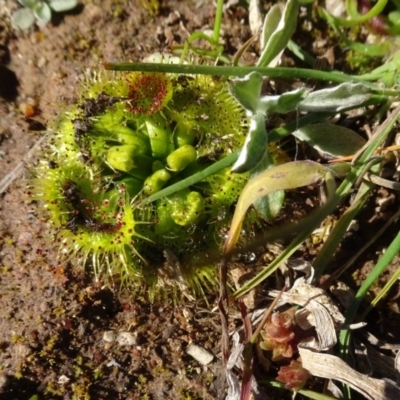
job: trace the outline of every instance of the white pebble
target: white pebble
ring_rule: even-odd
[[[213,360],[214,356],[214,355],[205,349],[193,343],[188,346],[186,352],[191,356],[197,361],[203,365],[207,365]]]

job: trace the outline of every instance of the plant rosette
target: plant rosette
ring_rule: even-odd
[[[247,174],[234,174],[227,168],[194,185],[151,203],[144,202],[147,198],[164,188],[205,169],[213,163],[242,147],[248,130],[248,122],[244,110],[229,93],[226,82],[212,77],[156,73],[118,73],[98,72],[87,80],[78,102],[63,114],[36,170],[30,191],[35,199],[41,200],[54,227],[54,236],[60,248],[59,257],[63,259],[89,261],[93,266],[97,279],[108,280],[118,276],[126,288],[136,291],[150,287],[151,298],[157,295],[160,287],[184,288],[196,294],[202,294],[217,282],[216,268],[206,258],[219,253],[232,215],[232,208],[247,180]]]

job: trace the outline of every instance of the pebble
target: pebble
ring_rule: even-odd
[[[202,347],[199,346],[193,343],[191,343],[186,350],[187,354],[188,354],[201,364],[205,366],[209,364],[213,360],[214,356],[214,355]]]
[[[117,341],[120,346],[128,345],[129,346],[136,345],[137,343],[137,334],[128,332],[119,332],[117,336]]]

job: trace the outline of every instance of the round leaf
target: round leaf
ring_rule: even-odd
[[[33,13],[30,9],[26,8],[25,8],[15,11],[12,15],[12,24],[14,28],[17,28],[22,30],[26,30],[30,28],[34,23],[35,21],[35,17]]]
[[[49,0],[49,4],[51,8],[52,9],[57,12],[64,12],[72,9],[76,7],[77,5],[77,0]]]
[[[35,7],[34,12],[36,18],[42,22],[47,23],[51,20],[51,10],[49,6],[45,3],[40,3],[39,5]]]

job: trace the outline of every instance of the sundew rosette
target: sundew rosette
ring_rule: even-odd
[[[242,146],[247,132],[247,120],[241,106],[232,98],[224,81],[212,77],[154,73],[110,73],[102,72],[88,79],[77,103],[62,115],[43,157],[36,169],[31,191],[35,198],[42,201],[54,227],[54,236],[60,248],[60,257],[92,264],[97,278],[104,280],[119,277],[126,287],[138,290],[151,288],[151,296],[156,295],[161,285],[201,293],[216,282],[216,268],[207,259],[218,254],[232,215],[232,208],[248,176],[234,174],[227,168],[201,182],[152,203],[142,202],[149,196],[209,166]]]

